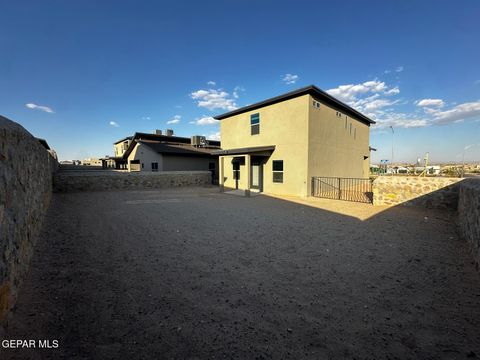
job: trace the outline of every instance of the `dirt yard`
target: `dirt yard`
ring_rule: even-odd
[[[184,189],[175,191],[138,191],[55,194],[45,228],[6,335],[6,339],[46,339],[59,341],[58,349],[0,349],[0,359],[387,359],[459,359],[480,357],[480,275],[474,269],[466,243],[458,238],[452,213],[413,208],[376,208],[371,205],[322,200],[279,199],[261,195],[249,198],[217,193],[216,189]]]

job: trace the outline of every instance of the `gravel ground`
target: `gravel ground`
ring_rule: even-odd
[[[368,205],[318,199],[281,199],[264,196],[249,198],[217,193],[217,189],[184,189],[178,190],[54,194],[45,227],[7,332],[7,339],[58,339],[58,349],[0,349],[0,359],[194,359],[459,359],[480,357],[480,276],[475,270],[466,244],[456,236],[453,213],[414,208],[397,207],[389,209]]]

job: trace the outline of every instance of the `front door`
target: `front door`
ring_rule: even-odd
[[[251,169],[251,187],[252,189],[256,189],[260,191],[263,191],[263,168],[262,163],[258,162],[252,162]]]

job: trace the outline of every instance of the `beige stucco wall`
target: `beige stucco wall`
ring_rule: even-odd
[[[220,121],[221,129],[222,149],[229,149],[260,146],[275,145],[275,150],[263,167],[264,193],[306,196],[308,192],[307,170],[308,154],[308,108],[309,94],[299,97],[252,111],[243,113]],[[284,160],[284,183],[273,183],[272,160]],[[224,161],[224,167],[225,187],[234,188],[233,169],[230,158],[226,157]],[[260,134],[251,136],[250,114],[260,113]],[[244,165],[240,167],[241,173],[241,179],[238,186],[244,189],[246,185],[246,170]]]
[[[317,176],[349,177],[360,178],[368,178],[369,174],[369,158],[364,159],[364,156],[369,156],[369,126],[339,111],[321,103],[320,108],[313,107],[313,102],[314,98],[310,96],[309,112],[310,116],[309,129],[309,134],[308,177]],[[337,111],[342,113],[341,117],[337,117]]]
[[[129,170],[130,168],[130,162],[133,160],[140,160],[141,165],[143,162],[144,166],[140,166],[140,171],[145,171],[152,172],[151,165],[152,162],[158,162],[158,171],[162,171],[163,165],[163,160],[161,155],[154,151],[149,147],[141,143],[137,143],[131,153],[129,154],[128,158]]]
[[[158,171],[205,171],[209,170],[209,162],[215,162],[216,169],[218,169],[218,157],[195,157],[171,155],[163,155],[156,152],[146,145],[138,142],[137,144],[128,157],[128,165],[133,160],[139,160],[141,165],[143,162],[143,168],[140,164],[140,171],[147,172],[152,172],[151,163],[156,161],[158,164]]]
[[[167,155],[163,155],[163,171],[184,171],[191,170],[204,171],[209,170],[209,163],[214,161],[215,165],[215,169],[218,169],[218,157],[211,157],[213,158],[205,157],[198,157]]]
[[[130,144],[131,142],[131,140],[125,140],[125,141],[115,144],[114,145],[114,155],[117,156],[122,156]]]

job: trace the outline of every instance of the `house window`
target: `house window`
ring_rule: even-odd
[[[283,160],[274,160],[272,161],[273,173],[273,182],[276,183],[283,183]]]
[[[354,130],[354,139],[356,139],[356,127]]]
[[[151,166],[152,171],[158,171],[158,164],[157,162],[153,162],[152,161]]]
[[[259,112],[255,114],[252,114],[250,118],[251,126],[251,135],[254,135],[259,134],[260,118]]]
[[[315,100],[313,100],[313,107],[317,108],[318,110],[320,107],[320,102],[319,102]]]
[[[347,116],[345,119],[345,131],[347,128]]]
[[[352,123],[350,123],[350,131],[349,129],[351,135],[352,131]]]
[[[240,163],[237,161],[236,161],[232,163],[233,167],[233,179],[236,180],[240,180]]]
[[[337,117],[342,117],[342,113],[337,111],[336,114]]]

